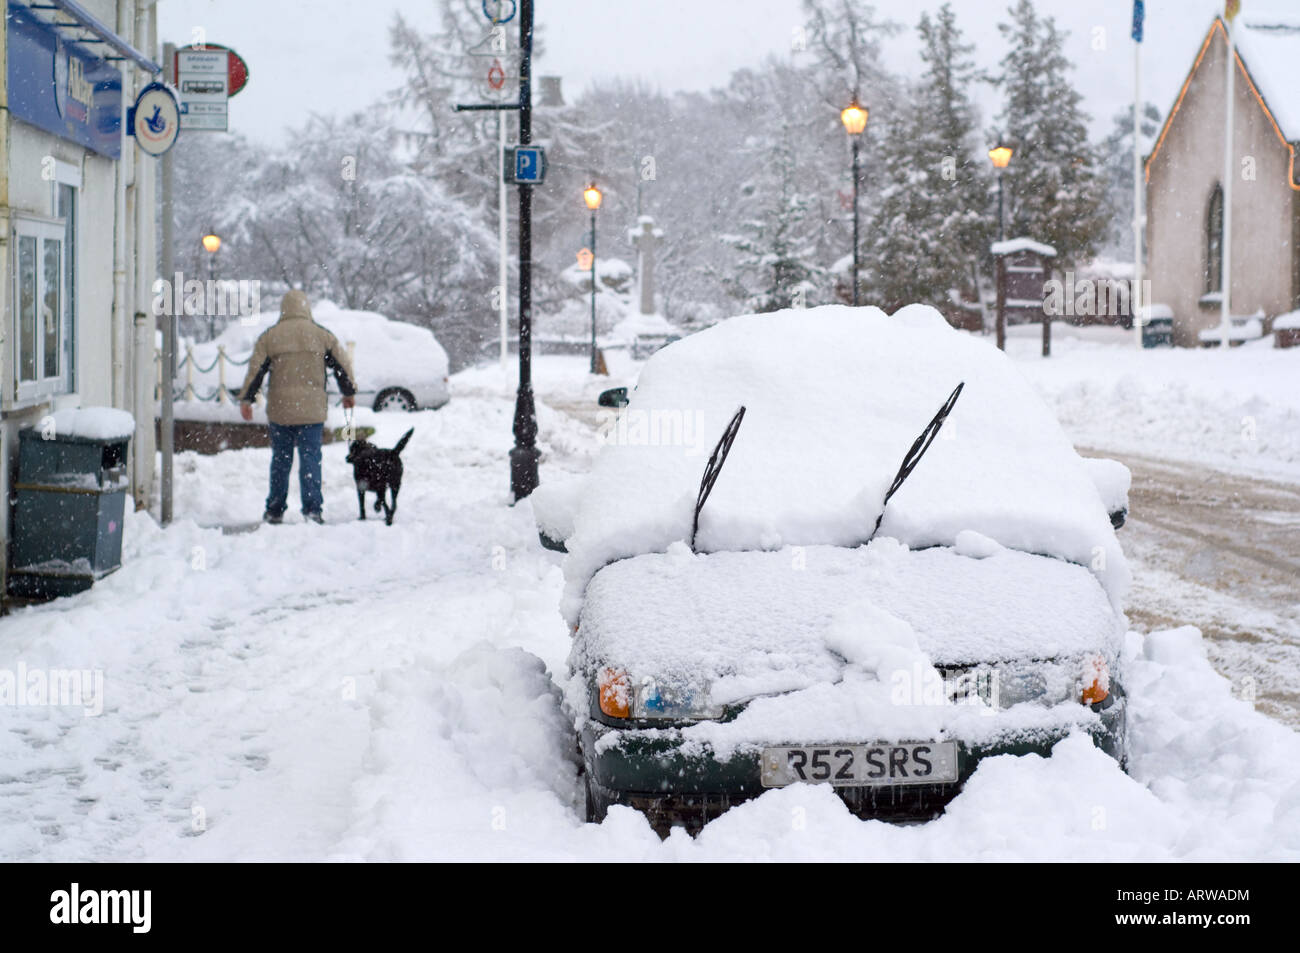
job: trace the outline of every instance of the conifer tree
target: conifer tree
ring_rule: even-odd
[[[1005,100],[999,120],[1001,130],[1016,152],[1004,175],[1007,198],[1007,237],[1026,237],[1052,245],[1057,251],[1056,267],[1066,270],[1091,259],[1105,237],[1111,217],[1100,160],[1088,137],[1088,117],[1081,107],[1082,95],[1071,85],[1069,73],[1073,66],[1064,54],[1064,36],[1052,17],[1040,17],[1030,0],[1019,0],[1008,10],[1009,20],[998,27],[1010,45],[999,80]]]
[[[968,92],[977,75],[971,57],[973,46],[964,42],[950,3],[944,5],[933,19],[925,13],[918,24],[925,73],[912,89],[911,108],[895,113],[887,140],[891,147],[883,153],[886,184],[868,230],[868,300],[892,311],[912,301],[947,307],[954,291],[966,298],[973,297],[972,263],[985,252],[994,225],[989,214],[990,178],[984,162],[980,161],[976,112]]]

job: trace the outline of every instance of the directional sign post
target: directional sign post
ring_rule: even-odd
[[[228,130],[229,62],[229,51],[223,48],[181,49],[177,54],[177,85],[180,93],[183,129],[191,130],[224,132]]]
[[[511,493],[516,502],[530,495],[538,484],[538,464],[540,453],[535,443],[538,431],[531,377],[531,349],[532,302],[531,289],[532,240],[532,186],[542,183],[545,172],[545,157],[542,150],[531,145],[532,131],[531,63],[534,25],[533,0],[503,0],[490,7],[484,2],[484,12],[494,24],[494,30],[517,12],[520,26],[519,93],[518,103],[456,104],[456,111],[498,111],[517,110],[519,119],[519,146],[504,151],[503,181],[519,186],[518,280],[519,285],[519,376],[513,426],[515,445],[510,454]]]
[[[544,181],[546,170],[546,160],[544,150],[536,146],[515,146],[505,150],[505,162],[503,171],[506,183],[516,185],[540,185]]]

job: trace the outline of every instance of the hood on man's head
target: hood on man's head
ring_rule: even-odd
[[[298,290],[290,290],[282,299],[280,311],[280,320],[291,318],[305,318],[310,320],[312,316],[309,300],[305,292]]]

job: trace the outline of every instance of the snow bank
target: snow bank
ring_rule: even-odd
[[[885,512],[880,532],[915,547],[952,544],[961,530],[975,530],[1013,549],[1049,554],[1093,567],[1113,600],[1122,596],[1129,574],[1098,491],[1053,416],[1004,355],[980,339],[956,332],[930,307],[912,306],[888,317],[876,308],[827,307],[734,318],[666,347],[647,362],[615,438],[600,456],[569,547],[564,615],[576,624],[587,582],[604,564],[641,553],[660,552],[690,535],[694,503],[708,455],[738,405],[747,406],[744,423],[701,518],[697,547],[704,551],[775,549],[788,545],[859,545],[870,537],[886,490],[910,446],[959,382],[966,387],[941,435]]]
[[[1272,325],[1274,331],[1287,330],[1300,330],[1300,311],[1295,311],[1276,317]]]
[[[1176,460],[1275,479],[1300,480],[1300,391],[1294,384],[1300,372],[1300,350],[1274,348],[1268,339],[1232,348],[1136,348],[1133,331],[1101,327],[1071,328],[1057,321],[1054,325],[1052,358],[1042,359],[1038,327],[1009,328],[1008,353],[1050,405],[1071,439],[1082,446],[1106,452]]]
[[[98,440],[112,440],[129,438],[135,433],[135,422],[132,414],[124,410],[106,407],[60,409],[51,415],[55,434],[59,436]]]

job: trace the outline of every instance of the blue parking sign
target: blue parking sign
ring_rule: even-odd
[[[537,185],[543,182],[546,170],[545,152],[541,147],[531,146],[517,146],[506,150],[504,173],[507,183],[519,185]]]

